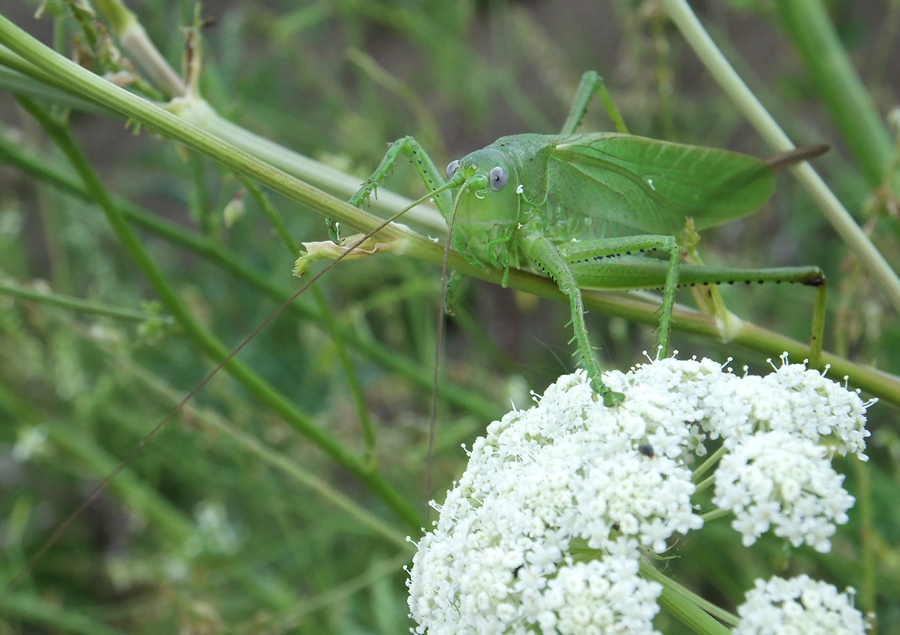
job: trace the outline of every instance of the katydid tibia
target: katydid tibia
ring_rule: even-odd
[[[743,282],[797,282],[818,288],[809,362],[813,368],[819,364],[824,326],[825,276],[819,267],[792,267],[768,269],[738,269],[683,265],[677,236],[684,230],[687,219],[692,218],[698,231],[740,218],[760,209],[770,198],[775,188],[775,171],[825,152],[828,146],[807,146],[765,160],[725,150],[665,142],[629,135],[599,75],[588,71],[584,76],[561,135],[524,134],[505,137],[448,165],[445,178],[412,136],[394,142],[377,170],[349,202],[359,207],[384,180],[402,154],[409,157],[452,230],[452,241],[467,261],[480,267],[492,266],[508,272],[510,268],[528,267],[552,277],[569,300],[577,351],[594,387],[609,407],[623,398],[603,385],[600,376],[600,366],[585,324],[581,288],[634,290],[662,288],[664,293],[659,324],[659,354],[667,354],[676,290],[679,284],[698,285]],[[613,133],[576,133],[593,94],[599,94],[619,132]],[[659,250],[666,261],[647,254]]]

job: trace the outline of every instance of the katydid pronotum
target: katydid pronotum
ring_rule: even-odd
[[[402,154],[408,156],[450,226],[453,243],[471,264],[505,270],[526,266],[551,276],[569,299],[577,351],[596,391],[610,407],[623,397],[605,387],[600,378],[600,366],[585,323],[581,288],[633,290],[663,288],[663,299],[659,324],[659,355],[666,355],[677,286],[746,282],[795,282],[817,287],[809,363],[817,368],[822,348],[825,302],[825,276],[819,267],[788,267],[765,269],[734,269],[681,264],[681,249],[677,238],[691,217],[697,231],[740,218],[760,209],[774,192],[776,170],[823,153],[828,146],[807,146],[764,160],[731,151],[664,142],[630,135],[598,73],[586,72],[560,135],[523,134],[505,137],[448,165],[445,179],[415,139],[407,136],[393,143],[377,170],[349,202],[359,207],[386,178]],[[599,94],[618,133],[576,133],[593,95]],[[655,250],[666,254],[667,261],[646,254]]]

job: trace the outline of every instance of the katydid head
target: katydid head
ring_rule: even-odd
[[[519,181],[516,169],[502,153],[492,148],[486,148],[474,152],[448,165],[447,176],[453,187],[458,187],[455,203],[453,207],[455,242],[460,251],[479,261],[488,262],[499,268],[517,264],[509,262],[508,255],[511,251],[508,244],[513,237],[518,226],[519,208]]]

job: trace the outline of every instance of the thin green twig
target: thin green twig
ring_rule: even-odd
[[[150,320],[159,320],[164,324],[169,325],[175,322],[171,316],[161,316],[141,311],[112,306],[67,295],[41,291],[8,282],[0,281],[0,293],[78,312],[114,318],[132,322],[146,322]]]

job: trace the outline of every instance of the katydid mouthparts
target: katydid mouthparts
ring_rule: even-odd
[[[560,135],[523,134],[504,137],[449,164],[444,177],[414,138],[408,136],[393,143],[379,167],[349,202],[360,207],[389,174],[402,153],[410,159],[452,230],[452,243],[469,263],[482,268],[491,266],[508,273],[511,268],[528,268],[553,278],[570,302],[577,354],[606,405],[614,406],[623,396],[605,387],[600,377],[602,370],[585,324],[581,289],[627,290],[664,289],[659,328],[659,355],[666,355],[677,286],[748,282],[796,282],[818,288],[811,343],[810,367],[818,367],[824,328],[825,274],[817,267],[745,269],[683,265],[677,237],[691,218],[698,231],[747,216],[763,207],[774,192],[776,171],[827,152],[828,145],[799,147],[766,160],[730,151],[668,142],[629,135],[599,75],[591,71],[584,75],[569,116]],[[576,133],[593,94],[599,94],[619,132]],[[668,259],[662,260],[647,252],[659,251]]]

